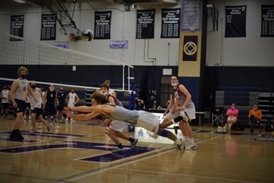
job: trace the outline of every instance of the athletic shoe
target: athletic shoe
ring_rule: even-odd
[[[13,130],[11,134],[10,135],[10,140],[16,141],[20,141],[24,140],[24,137],[22,137],[19,130]]]
[[[138,141],[138,139],[134,139],[133,143],[132,141],[131,144],[131,149],[135,148],[136,145]]]
[[[183,143],[182,141],[181,144],[176,144],[179,151],[180,149],[181,151],[181,145],[182,147]]]
[[[179,139],[182,143],[183,148],[185,148],[185,142],[184,138],[179,138]]]
[[[148,132],[147,130],[147,133],[148,135],[156,140],[158,137],[158,135],[152,132]]]
[[[111,151],[114,153],[119,153],[117,154],[121,153],[124,153],[125,151],[125,149],[123,148],[118,148]]]
[[[23,138],[25,137],[21,136],[20,131],[19,129],[17,132],[17,137],[19,141],[21,141],[25,139]]]
[[[30,131],[28,131],[32,134],[33,134],[35,133],[34,129],[30,129]]]
[[[196,150],[197,149],[197,145],[194,143],[189,144],[191,145],[186,146],[186,148],[184,149],[189,150]]]

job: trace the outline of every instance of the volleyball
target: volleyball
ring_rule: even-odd
[[[93,31],[89,29],[86,29],[82,31],[82,34],[81,34],[84,41],[92,41],[94,37],[94,35]]]

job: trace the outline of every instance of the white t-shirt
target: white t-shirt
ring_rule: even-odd
[[[109,88],[108,94],[113,95],[115,95],[115,91],[114,90]]]
[[[3,89],[1,93],[2,95],[2,103],[8,103],[9,101],[9,90],[5,89],[4,90]]]
[[[41,90],[39,88],[35,88],[35,92],[34,90],[33,93],[34,97],[38,100],[36,103],[34,99],[30,94],[28,98],[29,98],[30,106],[31,106],[31,110],[34,110],[34,108],[41,108],[42,106],[42,98],[39,91]]]
[[[75,93],[70,92],[68,95],[69,95],[68,101],[68,105],[69,104],[75,105],[73,104],[75,103],[77,94]]]

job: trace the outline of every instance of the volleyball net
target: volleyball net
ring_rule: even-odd
[[[64,90],[66,97],[68,93],[73,89],[78,96],[79,97],[79,101],[77,105],[85,105],[89,106],[91,105],[91,101],[90,97],[94,92],[99,90],[101,88],[97,87],[85,86],[78,85],[74,85],[59,83],[36,81],[29,80],[29,82],[35,82],[37,87],[43,89],[44,91],[48,90],[49,85],[53,85],[57,93],[60,90],[61,86]],[[114,89],[117,98],[120,100],[124,107],[130,109],[133,104],[132,102],[135,102],[135,99],[133,95],[133,91],[131,90]],[[0,77],[0,92],[4,86],[6,86],[10,89],[12,82],[16,79],[6,78]]]
[[[118,80],[122,90],[129,91],[130,89],[131,68],[134,66],[127,64],[122,60],[114,60],[93,55],[69,49],[69,42],[65,41],[49,42],[45,42],[37,41],[12,35],[3,33],[0,32],[0,65],[42,65],[57,66],[61,65],[72,66],[109,66],[120,66],[123,68],[121,73]],[[7,77],[4,73],[0,73],[0,77]],[[93,44],[92,42],[88,44]]]
[[[59,65],[68,65],[75,66],[79,65],[84,66],[119,66],[123,67],[122,74],[120,73],[121,78],[116,79],[116,85],[119,81],[119,88],[113,88],[117,93],[117,98],[122,101],[125,107],[130,106],[129,102],[132,91],[130,88],[130,81],[131,75],[130,71],[133,66],[125,63],[121,60],[114,60],[93,55],[73,50],[68,48],[69,42],[63,41],[61,46],[56,42],[45,42],[37,41],[12,35],[3,33],[0,32],[0,66],[17,65],[22,65],[28,67],[28,65],[46,65],[50,66]],[[69,82],[69,75],[66,84],[53,80],[47,81],[35,81],[40,88],[47,88],[52,83],[58,91],[61,86],[68,91],[72,88],[80,93],[81,104],[90,105],[90,94],[99,89],[98,87],[86,86],[82,86],[79,81],[79,85],[71,85],[76,83],[74,82]],[[4,72],[9,73],[13,71],[3,70],[0,74],[0,91],[4,85],[10,86],[15,78],[7,78],[11,76],[7,76]],[[60,73],[49,73],[50,74],[58,74]],[[91,78],[90,84],[93,83]],[[88,43],[92,45],[92,42]],[[58,75],[55,76],[58,78]],[[35,79],[35,77],[31,79]]]

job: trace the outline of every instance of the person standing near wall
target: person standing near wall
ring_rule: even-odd
[[[9,91],[7,86],[4,86],[2,92],[1,90],[1,94],[0,98],[2,99],[1,102],[1,112],[4,119],[8,118],[8,114],[9,102]]]
[[[260,124],[261,126],[260,121],[262,118],[262,113],[260,109],[259,110],[258,105],[256,102],[253,106],[253,109],[250,110],[248,115],[250,127],[250,132],[253,134],[256,124],[259,123],[259,126]]]
[[[16,115],[16,119],[14,125],[13,130],[10,135],[10,140],[19,141],[25,140],[24,139],[23,135],[22,137],[20,131],[21,124],[23,120],[23,115],[26,108],[25,101],[26,92],[27,90],[37,103],[37,100],[33,94],[29,85],[29,83],[27,79],[26,81],[26,77],[28,73],[28,69],[25,67],[21,66],[18,70],[17,73],[19,77],[19,78],[15,80],[12,84],[10,92],[10,99],[15,110]]]

